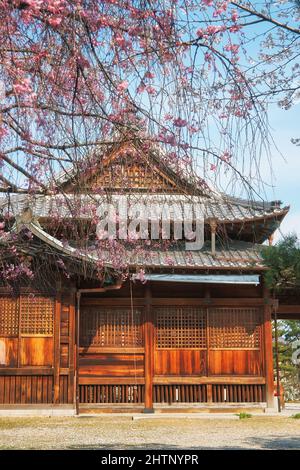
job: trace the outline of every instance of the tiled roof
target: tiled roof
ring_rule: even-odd
[[[186,251],[183,245],[170,250],[158,249],[146,249],[138,254],[133,250],[126,250],[127,264],[134,266],[140,266],[152,268],[177,269],[195,269],[208,270],[212,269],[216,270],[221,269],[248,269],[259,270],[263,269],[263,262],[260,253],[260,245],[254,245],[250,243],[242,242],[233,242],[226,246],[216,246],[216,255],[212,255],[211,250],[210,243],[206,243],[201,250]],[[105,254],[103,254],[103,261],[105,258]]]
[[[211,254],[210,242],[206,242],[201,250],[186,250],[184,242],[179,242],[173,247],[166,248],[162,246],[161,242],[157,242],[151,247],[144,246],[142,251],[136,247],[120,249],[120,265],[135,266],[141,266],[151,268],[166,269],[170,270],[175,269],[213,270],[224,269],[230,270],[233,269],[251,269],[256,272],[264,268],[260,252],[261,245],[238,241],[225,244],[217,244],[215,256]],[[32,243],[32,248],[28,245],[26,249],[34,255],[39,253],[42,247],[41,243],[46,244],[49,248],[61,253],[64,256],[91,263],[100,263],[108,267],[113,267],[111,261],[111,253],[104,250],[97,250],[92,247],[85,250],[63,243],[43,230],[37,223],[32,220],[27,222],[20,220],[14,228],[19,232],[25,229],[29,230],[34,236]]]
[[[146,194],[140,194],[136,193],[128,196],[131,203],[140,203],[144,202],[148,205],[152,203],[180,204],[181,205],[185,202],[203,205],[205,218],[215,218],[221,222],[240,222],[260,218],[262,219],[270,217],[283,217],[288,211],[288,207],[281,208],[276,204],[242,200],[222,195],[212,198],[197,196]],[[99,206],[104,203],[111,201],[116,205],[119,200],[121,195],[116,194],[108,196],[96,195],[74,195],[70,194],[55,196],[28,196],[12,194],[7,197],[0,198],[0,209],[5,213],[8,209],[14,215],[18,215],[29,206],[36,217],[52,217],[71,218],[75,217],[86,218],[92,218]]]

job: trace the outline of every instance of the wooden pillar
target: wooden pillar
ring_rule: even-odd
[[[272,329],[271,314],[272,306],[270,297],[268,289],[264,288],[264,299],[265,303],[264,308],[264,350],[265,366],[266,388],[266,399],[268,408],[274,408],[274,379],[273,356],[273,346]]]
[[[76,414],[79,414],[79,340],[80,332],[79,328],[80,322],[80,307],[81,293],[77,290],[76,297],[76,318],[75,325],[76,323],[75,342],[75,396]]]
[[[211,232],[211,253],[214,257],[216,253],[216,237],[217,223],[217,219],[213,218],[212,217],[209,221]]]
[[[69,372],[68,395],[68,403],[76,403],[75,377],[75,366],[76,360],[75,356],[76,352],[75,323],[76,309],[76,289],[72,287],[69,309]]]
[[[154,330],[152,314],[151,301],[151,291],[149,286],[147,286],[145,294],[145,315],[144,330],[145,368],[145,404],[144,413],[153,413],[153,366],[154,344]]]
[[[60,331],[61,309],[61,286],[59,282],[57,285],[55,304],[54,325],[54,389],[53,404],[59,404],[60,400]]]
[[[278,338],[278,333],[277,312],[277,308],[275,308],[274,325],[275,323],[275,354],[276,374],[276,386],[278,411],[281,412],[281,401],[280,384],[280,380],[279,359]]]

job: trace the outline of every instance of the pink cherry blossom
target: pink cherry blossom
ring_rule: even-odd
[[[21,79],[17,82],[14,85],[14,90],[16,94],[21,95],[32,92],[31,85],[31,80],[28,78],[24,78],[22,79]]]
[[[173,120],[173,125],[176,127],[183,127],[187,126],[188,122],[185,120],[179,117]]]
[[[128,81],[124,81],[120,82],[117,86],[117,91],[122,93],[123,92],[126,90],[127,90],[129,84]]]

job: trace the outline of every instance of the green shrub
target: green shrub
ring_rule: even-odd
[[[238,419],[247,419],[252,417],[252,415],[248,413],[242,412],[236,415],[240,418]]]

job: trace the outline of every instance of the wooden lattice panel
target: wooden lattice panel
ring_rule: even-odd
[[[265,385],[257,384],[231,384],[225,385],[213,384],[212,387],[212,401],[215,403],[257,403],[266,401]]]
[[[95,404],[102,404],[106,403],[113,404],[136,404],[144,402],[144,385],[79,385],[79,399],[80,403]]]
[[[205,309],[194,307],[175,307],[160,307],[155,309],[156,317],[156,349],[197,349],[206,348],[206,313]]]
[[[90,346],[101,347],[143,347],[143,342],[141,319],[141,310],[137,309],[132,310],[127,308],[101,308],[92,306],[82,308],[80,320],[80,346],[86,347]]]
[[[137,163],[119,163],[105,168],[102,174],[93,177],[91,182],[93,186],[101,187],[110,189],[115,188],[125,188],[148,189],[159,189],[172,190],[176,189],[174,185],[163,176],[158,173],[148,165]]]
[[[5,296],[0,296],[0,336],[18,336],[19,321],[18,304],[17,299],[11,297]]]
[[[170,384],[166,385],[153,385],[153,402],[156,403],[168,404],[172,405],[174,403],[203,403],[207,402],[207,396],[206,385],[202,384],[197,384],[193,385],[187,384],[173,385]]]
[[[217,308],[209,310],[209,328],[210,348],[227,348],[252,349],[260,348],[260,337],[261,311],[257,308]]]
[[[20,297],[20,309],[21,335],[36,336],[53,336],[54,312],[54,308],[55,304],[54,299],[38,295],[24,295]]]

